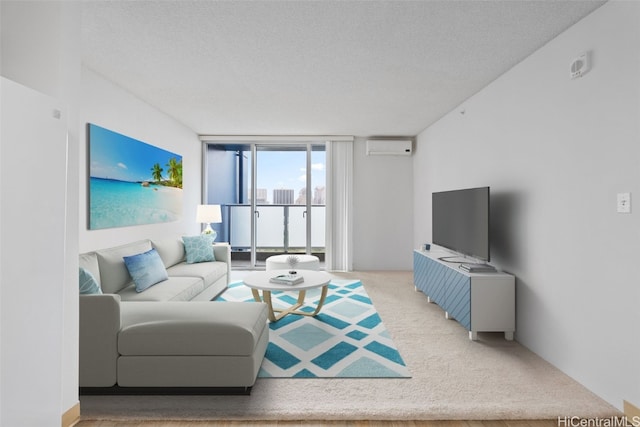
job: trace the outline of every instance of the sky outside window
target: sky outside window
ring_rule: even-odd
[[[292,189],[294,192],[294,200],[297,199],[301,190],[306,187],[306,151],[258,151],[257,156],[257,189],[267,189],[267,199],[269,203],[273,203],[273,189]],[[311,170],[313,186],[325,187],[326,179],[326,160],[325,151],[312,151],[311,156]],[[312,188],[312,198],[314,188]]]

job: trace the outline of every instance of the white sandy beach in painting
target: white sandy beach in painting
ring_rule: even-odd
[[[96,178],[90,178],[90,229],[98,229],[176,221],[182,216],[182,189],[173,187],[152,184],[145,186],[139,183]]]

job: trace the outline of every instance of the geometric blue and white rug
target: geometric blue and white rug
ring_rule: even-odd
[[[315,317],[295,315],[288,315],[276,322],[270,322],[270,337],[267,351],[258,376],[277,378],[358,378],[410,378],[409,371],[360,281],[355,280],[332,280],[325,302],[319,314]],[[215,300],[221,301],[254,301],[251,290],[240,282],[231,283],[225,292]],[[272,292],[273,307],[292,305],[297,299],[297,292]],[[320,289],[307,290],[306,305],[299,310],[312,312],[319,298]]]

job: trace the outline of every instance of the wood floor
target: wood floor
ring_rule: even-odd
[[[271,426],[286,427],[322,427],[326,426],[331,427],[558,427],[557,420],[498,420],[494,421],[120,421],[80,421],[75,427],[245,427]]]

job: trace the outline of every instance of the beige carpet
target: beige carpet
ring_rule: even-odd
[[[411,379],[258,379],[250,396],[84,396],[80,398],[82,419],[138,420],[143,419],[192,420],[238,419],[255,420],[408,420],[436,420],[455,419],[476,420],[499,419],[554,419],[559,416],[604,417],[621,414],[613,407],[516,342],[506,342],[501,334],[479,334],[479,341],[469,341],[467,331],[454,321],[444,319],[443,311],[437,306],[428,303],[422,293],[414,291],[411,272],[355,272],[335,274],[336,278],[360,278],[412,374]]]

